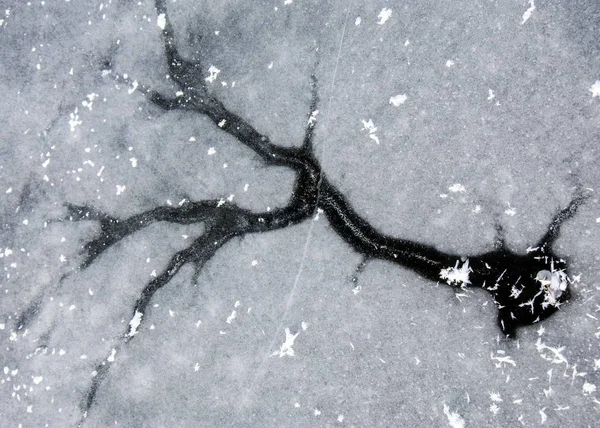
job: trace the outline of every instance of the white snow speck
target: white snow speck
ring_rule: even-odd
[[[465,422],[463,418],[457,413],[455,412],[450,412],[450,410],[448,406],[444,403],[443,404],[444,410],[443,410],[445,415],[447,416],[450,427],[455,428],[464,428],[465,426]]]
[[[166,25],[166,17],[164,13],[160,14],[159,14],[157,18],[157,23],[158,27],[164,30]]]
[[[125,185],[116,185],[116,195],[120,195],[125,191],[126,187]]]
[[[143,315],[143,313],[136,310],[134,316],[129,323],[130,329],[128,336],[132,337],[136,335],[138,331],[137,330],[141,322]]]
[[[509,216],[515,216],[516,214],[516,209],[512,207],[511,207],[506,210],[505,209],[505,214]]]
[[[379,25],[383,25],[384,24],[388,21],[392,14],[392,10],[388,8],[383,8],[379,14],[378,17],[379,21],[377,22]]]
[[[403,104],[404,104],[407,99],[407,95],[405,94],[398,94],[398,95],[390,97],[389,102],[391,104],[392,104],[397,107]]]
[[[466,190],[465,186],[459,183],[457,183],[448,188],[448,190],[455,193],[459,192],[463,193],[467,191]]]
[[[600,80],[597,80],[589,89],[589,90],[592,94],[592,97],[600,97]]]
[[[454,66],[455,64],[456,63],[452,60],[447,60],[446,64],[444,65],[449,68]]]
[[[492,89],[488,89],[488,95],[487,100],[493,100],[495,98],[495,94],[493,90]]]
[[[226,122],[225,118],[224,120],[223,118],[218,124],[219,127],[222,128],[225,126]]]
[[[34,384],[39,384],[43,381],[43,377],[41,376],[34,376],[33,379]]]
[[[523,25],[531,16],[533,12],[536,8],[535,7],[534,0],[529,0],[530,7],[525,11],[522,17],[522,20],[521,25]]]
[[[285,342],[283,343],[278,351],[274,351],[270,356],[274,356],[278,355],[280,358],[286,356],[290,357],[295,355],[292,348],[295,340],[299,333],[299,332],[295,334],[291,334],[290,329],[285,327],[285,331],[286,337]]]
[[[204,80],[210,83],[214,82],[217,78],[217,77],[221,70],[217,68],[213,65],[211,65],[208,70],[208,72],[211,74]]]
[[[214,147],[210,147],[207,152],[208,155],[212,155],[216,154],[216,151]]]
[[[301,322],[301,327],[303,331],[306,331],[309,326],[309,323],[304,321]]]
[[[285,0],[284,3],[284,5],[289,5],[293,3],[293,0]]]
[[[362,20],[361,17],[357,17],[355,20],[355,25],[358,26],[360,25]]]
[[[134,157],[130,158],[129,160],[131,163],[133,168],[136,168],[137,166],[137,159]]]
[[[541,417],[541,424],[544,424],[547,420],[547,416],[544,411],[546,409],[544,408],[539,410],[539,413]]]

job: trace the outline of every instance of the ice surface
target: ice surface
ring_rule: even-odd
[[[491,250],[500,223],[510,249],[523,253],[541,237],[555,212],[569,203],[575,187],[590,188],[593,195],[563,229],[554,251],[570,261],[573,299],[544,323],[520,329],[516,340],[501,339],[489,294],[425,280],[410,271],[382,261],[370,261],[356,272],[363,259],[333,232],[324,215],[280,231],[232,239],[200,271],[188,264],[154,296],[144,314],[132,312],[143,288],[164,270],[172,256],[205,232],[203,225],[154,224],[112,246],[84,270],[83,246],[101,233],[98,222],[62,222],[66,203],[91,206],[117,219],[159,206],[183,206],[185,201],[220,200],[259,212],[286,205],[295,175],[284,168],[265,167],[255,154],[202,116],[188,111],[164,111],[151,104],[140,91],[144,86],[181,97],[168,75],[161,37],[167,23],[151,2],[71,2],[13,2],[0,9],[0,267],[0,426],[237,427],[241,426],[482,427],[594,427],[600,415],[600,257],[599,156],[600,90],[600,2],[504,2],[305,0],[269,2],[177,0],[166,5],[184,56],[202,60],[205,84],[226,106],[280,146],[300,146],[308,119],[315,128],[315,153],[324,170],[362,216],[385,233],[467,256]],[[317,76],[320,104],[310,112],[310,74]],[[456,282],[469,277],[463,261],[453,272]],[[107,70],[127,76],[128,81],[116,82]]]

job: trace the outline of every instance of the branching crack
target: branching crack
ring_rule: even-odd
[[[157,14],[164,17],[163,39],[165,55],[171,79],[180,89],[179,97],[171,98],[142,85],[137,87],[150,103],[164,110],[184,110],[207,117],[219,128],[256,153],[267,166],[289,167],[296,175],[293,192],[286,205],[268,212],[255,213],[228,202],[213,200],[187,202],[178,207],[158,207],[124,219],[116,218],[90,207],[67,204],[65,221],[94,221],[100,224],[100,235],[84,245],[85,253],[80,268],[85,269],[93,263],[109,248],[123,239],[156,222],[167,222],[185,225],[203,223],[206,231],[186,248],[176,253],[163,271],[146,285],[134,304],[131,321],[115,346],[119,349],[135,337],[154,294],[171,281],[185,264],[194,264],[198,273],[220,248],[236,236],[278,230],[310,219],[318,208],[326,216],[333,230],[364,258],[355,275],[360,273],[368,259],[381,259],[408,268],[434,283],[445,280],[451,286],[477,286],[490,292],[499,309],[498,324],[506,336],[515,337],[517,327],[535,323],[553,314],[570,296],[566,274],[567,264],[552,252],[552,245],[558,237],[561,224],[574,215],[587,196],[579,191],[568,206],[556,215],[535,249],[524,255],[514,253],[506,248],[501,228],[497,227],[499,238],[493,251],[484,254],[464,256],[444,253],[429,245],[384,235],[373,227],[353,209],[343,194],[327,179],[313,152],[314,127],[317,120],[319,99],[316,71],[311,75],[311,99],[305,133],[301,147],[282,147],[274,144],[242,118],[230,111],[208,91],[200,61],[187,61],[178,51],[174,32],[164,0],[155,0]],[[96,374],[82,404],[82,424],[94,403],[97,392],[111,365],[104,360],[97,365]],[[104,70],[120,83],[129,81],[111,70]],[[36,311],[34,307],[24,317],[33,317]]]

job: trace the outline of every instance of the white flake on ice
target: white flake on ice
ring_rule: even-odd
[[[562,353],[566,346],[558,347],[552,347],[547,345],[541,341],[539,337],[535,345],[537,350],[542,358],[555,364],[560,364],[565,363],[567,368],[569,366],[568,362]],[[544,353],[545,349],[551,352],[549,353]]]
[[[207,152],[208,155],[212,155],[216,154],[216,151],[214,147],[210,147]]]
[[[596,387],[595,385],[591,383],[585,382],[582,387],[583,393],[584,395],[588,395],[593,393],[596,391]]]
[[[138,331],[137,330],[141,322],[143,315],[143,313],[136,310],[134,316],[129,323],[130,329],[129,333],[128,334],[129,337],[132,337],[136,335]]]
[[[33,378],[32,376],[34,384],[39,384],[43,381],[43,377],[41,376],[34,376]]]
[[[463,285],[470,284],[469,273],[473,271],[469,266],[469,261],[468,259],[459,267],[460,260],[457,260],[455,266],[443,269],[441,269],[440,274],[440,278],[446,280],[447,284],[452,285],[452,284]]]
[[[355,20],[355,25],[358,26],[360,25],[362,20],[361,17],[357,17]]]
[[[448,190],[455,193],[459,192],[463,193],[467,191],[466,190],[465,186],[459,183],[457,183],[448,188]]]
[[[522,17],[522,20],[521,25],[523,25],[531,16],[533,12],[536,8],[535,7],[534,0],[529,0],[530,7],[525,11]]]
[[[165,29],[166,23],[166,17],[164,13],[160,14],[159,14],[157,18],[157,25],[163,30]]]
[[[388,21],[392,14],[392,10],[389,8],[383,8],[379,14],[378,17],[379,21],[377,22],[379,25],[383,25],[384,24]]]
[[[493,352],[491,355],[491,359],[498,362],[495,363],[496,368],[500,368],[505,366],[508,364],[513,365],[511,366],[516,366],[516,364],[512,357],[508,356],[496,356],[494,356]]]
[[[124,185],[116,185],[116,195],[120,195],[126,190],[126,186]]]
[[[455,62],[452,60],[447,60],[446,64],[444,65],[449,68],[455,65]]]
[[[210,83],[214,82],[217,78],[217,77],[221,70],[217,68],[213,65],[211,65],[208,70],[208,72],[211,74],[204,80]]]
[[[233,320],[237,317],[237,311],[233,310],[231,314],[228,317],[226,321],[226,323],[231,324]]]
[[[451,412],[448,406],[444,403],[443,404],[443,410],[445,415],[447,416],[450,427],[455,428],[464,428],[465,426],[465,422],[463,418],[457,413],[455,412]]]
[[[75,108],[74,112],[69,114],[70,118],[69,123],[71,132],[75,132],[76,127],[81,125],[83,123],[82,122],[79,118],[78,112],[78,108]]]
[[[370,117],[368,121],[364,120],[361,120],[363,126],[362,130],[366,130],[369,134],[369,137],[374,140],[378,145],[379,143],[379,138],[374,134],[377,130],[377,128],[374,124],[371,118],[370,120]]]
[[[137,80],[134,80],[132,83],[132,87],[128,89],[128,93],[129,95],[133,94],[136,90],[138,86],[138,84]]]
[[[319,115],[319,110],[317,109],[312,112],[308,120],[308,121],[307,125],[313,127],[316,122],[318,113]]]
[[[115,361],[116,349],[113,348],[111,351],[111,353],[107,359],[108,362],[113,362]]]
[[[276,356],[277,354],[280,358],[286,356],[295,356],[293,348],[294,342],[299,333],[299,332],[295,334],[291,334],[290,329],[285,327],[285,331],[286,337],[285,342],[281,345],[279,350],[272,353],[271,356]]]
[[[389,102],[391,104],[397,107],[405,103],[407,99],[407,95],[405,94],[400,94],[390,97]]]
[[[589,90],[592,94],[592,97],[600,97],[600,80],[597,80],[589,89]]]

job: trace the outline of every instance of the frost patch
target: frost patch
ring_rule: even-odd
[[[377,22],[379,25],[383,25],[384,24],[388,21],[392,14],[392,10],[388,8],[383,8],[379,14],[378,17],[379,21]]]
[[[286,356],[291,357],[295,355],[293,348],[294,342],[299,333],[299,332],[295,334],[291,334],[290,329],[285,327],[285,331],[286,337],[285,342],[281,345],[279,350],[272,353],[271,356],[276,356],[277,354],[280,358]]]
[[[390,96],[389,103],[397,107],[405,103],[407,99],[407,95],[405,94],[398,94],[398,95],[391,97]]]
[[[459,285],[463,285],[470,284],[469,273],[473,271],[469,266],[469,261],[468,259],[459,267],[460,260],[457,260],[455,266],[443,269],[440,272],[440,278],[446,280],[447,284],[452,285],[454,284]]]
[[[143,313],[136,310],[136,311],[133,318],[132,319],[129,324],[130,328],[130,330],[128,334],[129,337],[132,337],[136,335],[138,331],[137,329],[141,323],[142,317],[143,317]]]
[[[164,30],[166,25],[166,17],[164,13],[160,14],[159,14],[157,18],[157,23],[158,27]]]
[[[444,413],[448,419],[448,422],[451,428],[464,428],[465,426],[465,422],[463,418],[457,413],[455,412],[451,412],[448,406],[444,403],[443,402],[444,412]]]

